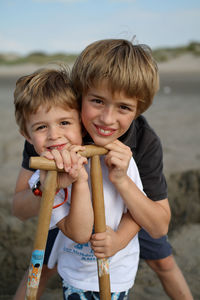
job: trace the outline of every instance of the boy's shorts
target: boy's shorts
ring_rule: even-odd
[[[100,296],[99,292],[95,292],[91,291],[83,290],[76,288],[73,287],[69,285],[63,280],[62,282],[63,284],[63,299],[66,300],[100,300]],[[128,291],[123,291],[125,292],[119,292],[111,293],[111,300],[128,300]]]
[[[167,236],[157,239],[153,239],[147,232],[142,229],[141,229],[139,233],[140,254],[140,258],[147,260],[154,260],[161,259],[167,257],[172,254],[172,248],[167,239]],[[47,265],[50,254],[55,240],[59,230],[60,229],[57,228],[49,230],[46,247],[45,251],[44,262]]]
[[[59,231],[58,227],[53,229],[49,230],[47,239],[47,243],[46,245],[44,259],[43,264],[47,265],[51,251],[56,238]]]
[[[172,253],[172,248],[168,241],[168,240],[167,236],[164,236],[158,239],[155,239],[150,236],[145,230],[141,229],[139,233],[140,254],[140,258],[147,260],[156,260],[165,258],[171,255]]]

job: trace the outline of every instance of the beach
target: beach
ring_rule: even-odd
[[[173,211],[172,218],[172,224],[169,234],[169,240],[173,248],[173,253],[190,287],[195,299],[200,299],[200,288],[199,284],[200,274],[200,196],[200,58],[186,55],[167,62],[159,64],[160,78],[160,89],[151,108],[144,114],[160,138],[163,146],[164,171],[169,187],[169,201]],[[1,127],[0,138],[0,159],[1,163],[0,182],[0,222],[1,226],[0,241],[0,261],[1,265],[0,284],[0,300],[11,300],[24,271],[28,267],[33,244],[34,231],[37,221],[37,217],[23,223],[11,215],[11,204],[16,180],[21,164],[24,139],[20,135],[14,118],[13,93],[17,78],[36,70],[39,66],[31,65],[22,65],[20,66],[0,66],[0,123]],[[141,259],[134,287],[131,292],[130,299],[139,300],[153,300],[169,299],[164,292],[162,286],[154,273],[146,265]],[[42,299],[62,299],[62,293],[57,275],[50,283]]]

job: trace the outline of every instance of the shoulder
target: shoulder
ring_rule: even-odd
[[[27,141],[26,140],[24,144],[23,157],[22,166],[23,168],[34,172],[36,170],[29,168],[29,160],[31,156],[38,156],[38,155],[35,150],[32,144],[31,144]]]
[[[135,124],[137,139],[137,144],[140,142],[144,142],[148,144],[150,144],[153,142],[159,143],[160,145],[160,139],[153,128],[150,126],[148,122],[144,116],[140,116],[135,120]]]
[[[31,144],[26,140],[25,139],[24,148],[24,153],[28,155],[29,157],[32,156],[38,156],[38,155],[35,150],[32,144]]]

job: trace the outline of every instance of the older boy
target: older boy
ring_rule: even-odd
[[[158,74],[156,65],[151,56],[151,50],[141,45],[135,45],[125,40],[101,40],[93,43],[87,47],[78,57],[72,71],[72,79],[82,105],[82,118],[84,126],[98,132],[97,137],[100,133],[101,129],[101,125],[112,128],[111,116],[115,118],[114,111],[107,105],[108,99],[112,99],[109,94],[105,94],[102,84],[104,79],[109,79],[109,88],[114,95],[114,91],[125,91],[126,96],[135,96],[138,100],[138,107],[135,119],[127,130],[120,138],[122,142],[130,147],[139,170],[145,192],[149,198],[155,201],[155,204],[160,205],[167,203],[167,185],[163,174],[162,149],[159,139],[144,117],[140,115],[151,105],[154,95],[158,88]],[[146,231],[142,230],[139,232],[140,250],[140,255],[157,274],[166,292],[171,298],[176,300],[183,299],[191,300],[193,298],[185,280],[172,255],[171,247],[167,240],[166,236],[159,239],[153,239]],[[99,109],[99,120],[93,116],[90,119],[88,102],[91,92],[99,103],[99,106],[104,108]],[[84,123],[89,123],[92,119],[93,125],[88,126]],[[96,89],[94,92],[94,82]],[[101,88],[97,85],[101,83]]]

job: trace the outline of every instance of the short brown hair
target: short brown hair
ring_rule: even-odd
[[[153,98],[159,87],[159,78],[157,65],[152,56],[151,49],[146,45],[139,44],[135,45],[129,41],[121,39],[108,39],[94,42],[87,47],[82,52],[77,59],[72,69],[72,77],[73,85],[77,93],[81,105],[81,95],[87,91],[92,86],[94,86],[104,79],[108,80],[108,88],[110,88],[113,93],[117,91],[122,91],[129,97],[136,97],[138,101],[139,99],[138,106],[137,116],[142,113],[152,104]]]
[[[16,87],[14,92],[14,96],[15,112],[16,121],[22,133],[28,134],[26,128],[26,122],[31,114],[37,113],[38,108],[42,105],[46,105],[48,110],[53,106],[59,106],[65,109],[79,109],[77,100],[74,92],[72,86],[70,78],[68,69],[63,66],[58,69],[41,69],[29,75],[24,76],[18,79],[16,83]]]

